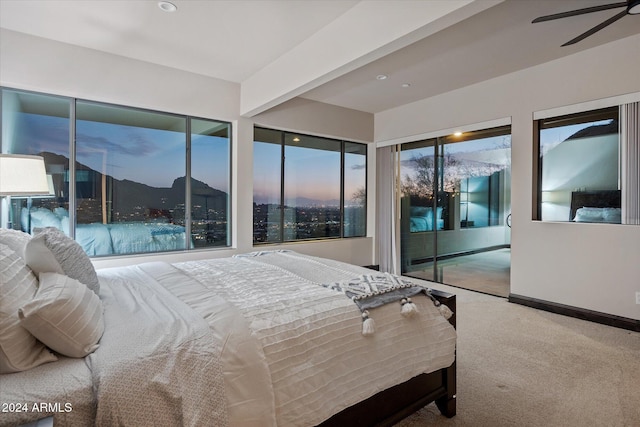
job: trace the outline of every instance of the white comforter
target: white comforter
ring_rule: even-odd
[[[391,303],[370,311],[377,325],[374,336],[363,337],[361,311],[344,294],[321,286],[325,283],[347,280],[372,271],[343,263],[305,256],[291,252],[266,252],[241,257],[171,264],[151,263],[128,267],[100,270],[101,296],[105,306],[105,332],[98,350],[87,358],[50,363],[23,373],[6,375],[2,379],[2,400],[19,401],[65,402],[70,399],[74,401],[74,412],[54,414],[56,421],[63,425],[88,425],[95,417],[97,425],[226,425],[247,427],[258,426],[312,426],[320,423],[339,411],[394,385],[420,374],[447,367],[454,361],[455,331],[427,297],[414,296],[419,313],[410,319],[400,315],[400,304]],[[43,413],[8,417],[0,413],[0,425],[9,425],[48,415]]]
[[[93,380],[97,403],[96,426],[142,426],[146,425],[163,426],[227,426],[227,415],[220,356],[221,344],[216,340],[205,320],[151,278],[139,266],[122,270],[116,269],[101,274],[108,284],[101,292],[104,308],[106,329],[97,351],[87,357]]]
[[[28,371],[0,376],[0,403],[14,404],[0,411],[0,426],[13,426],[53,415],[55,425],[71,427],[95,425],[100,426],[172,426],[183,425],[209,427],[227,425],[227,411],[220,357],[221,346],[202,317],[165,289],[139,266],[100,271],[100,295],[104,309],[105,331],[95,352],[82,359],[63,358],[59,361],[43,365]]]
[[[259,255],[174,264],[201,284],[188,290],[181,286],[169,289],[207,319],[214,328],[216,322],[206,296],[211,293],[228,301],[244,320],[236,324],[241,343],[248,346],[247,337],[254,338],[257,352],[240,352],[234,343],[235,332],[226,336],[222,357],[229,401],[231,425],[245,425],[311,426],[319,424],[337,412],[392,386],[425,372],[430,372],[449,366],[454,360],[456,332],[428,298],[418,296],[412,299],[418,306],[419,314],[412,318],[402,317],[400,304],[388,304],[370,311],[377,325],[374,336],[363,337],[361,313],[354,303],[339,292],[324,288],[320,284],[350,279],[372,271],[347,264],[284,251],[260,253]],[[252,369],[260,374],[242,376],[226,370],[231,358],[234,365],[241,364],[244,356],[249,356]]]

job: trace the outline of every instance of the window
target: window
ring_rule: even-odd
[[[76,239],[90,256],[155,252],[229,245],[230,124],[223,122],[99,103],[3,89],[2,94],[2,111],[3,153],[43,155],[53,191],[46,199],[12,199],[12,207],[15,227],[31,233],[36,227],[55,226]]]
[[[366,230],[366,145],[362,144],[259,128],[255,128],[254,139],[254,244],[275,243],[300,240],[365,236]]]
[[[229,219],[230,211],[230,192],[231,188],[230,177],[231,151],[230,138],[230,124],[222,122],[191,118],[190,122],[191,136],[191,231],[194,247],[230,246],[231,242],[230,223]]]
[[[344,213],[344,237],[366,236],[366,208],[367,146],[363,144],[344,142],[344,201],[343,205]]]
[[[534,218],[544,221],[560,221],[621,223],[621,190],[619,120],[618,107],[604,109],[564,116],[548,118],[537,121],[537,166],[537,200]]]
[[[430,139],[411,143],[403,144],[400,156],[402,172],[401,176],[403,215],[407,221],[404,228],[412,233],[485,227],[503,225],[505,216],[508,215],[508,189],[506,184],[509,180],[511,139],[509,126],[505,126]]]

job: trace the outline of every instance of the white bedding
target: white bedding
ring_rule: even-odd
[[[291,252],[270,252],[260,255],[172,264],[154,263],[98,271],[105,310],[105,333],[97,351],[86,358],[51,363],[26,372],[1,376],[0,401],[26,400],[52,402],[73,399],[77,404],[72,412],[52,415],[63,425],[87,425],[87,417],[97,417],[98,425],[136,425],[154,415],[154,425],[172,425],[182,415],[181,424],[224,426],[228,419],[230,426],[315,426],[343,409],[419,374],[447,367],[454,361],[455,331],[427,297],[413,297],[420,313],[410,319],[400,315],[400,304],[388,304],[370,311],[377,325],[374,336],[363,337],[360,309],[342,293],[322,287],[322,283],[346,280],[372,271],[339,262],[305,256]],[[74,367],[73,380],[64,376],[63,384],[34,382],[33,378],[56,378],[67,365]],[[0,413],[0,425],[11,425],[50,415],[41,414],[18,417]],[[93,383],[96,391],[87,386]]]
[[[449,366],[454,362],[455,331],[427,296],[413,298],[419,309],[418,316],[408,319],[400,315],[400,304],[388,304],[371,311],[377,325],[375,334],[370,337],[362,336],[362,322],[360,310],[343,294],[323,287],[318,284],[348,279],[372,272],[367,269],[329,260],[305,256],[291,252],[270,252],[260,256],[232,258],[181,263],[175,265],[236,307],[248,321],[250,332],[262,349],[268,371],[275,400],[276,426],[311,426],[319,424],[335,413],[394,385],[405,381],[421,373],[430,372]],[[206,312],[204,295],[194,293],[185,302],[202,313]],[[256,384],[248,382],[242,389],[251,390]],[[225,351],[221,357],[225,365]],[[237,421],[230,417],[231,424]]]
[[[75,427],[91,425],[104,426],[172,426],[179,425],[202,426],[227,426],[227,416],[223,377],[219,359],[221,346],[204,320],[137,266],[120,269],[113,269],[100,273],[100,296],[104,309],[105,330],[96,351],[83,359],[64,358],[60,361],[42,365],[32,370],[0,376],[0,403],[12,403],[5,413],[0,407],[0,426],[13,426],[49,416],[54,416],[54,425]],[[36,410],[43,403],[55,406]],[[21,411],[17,413],[15,404],[20,404]]]

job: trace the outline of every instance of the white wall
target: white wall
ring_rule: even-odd
[[[640,291],[640,226],[558,223],[532,221],[533,113],[538,111],[632,93],[640,92],[640,35],[628,38],[521,71],[380,113],[375,116],[375,141],[382,142],[507,117],[512,117],[512,246],[511,293],[640,320],[640,305],[635,305],[635,293]]]
[[[57,42],[2,29],[0,33],[0,85],[6,87],[176,113],[232,122],[233,129],[232,223],[232,248],[102,259],[93,261],[98,268],[125,265],[153,260],[178,261],[227,256],[237,253],[254,250],[252,243],[252,166],[253,162],[252,149],[254,120],[283,129],[366,142],[372,142],[373,115],[352,110],[336,109],[325,104],[297,104],[300,108],[289,108],[285,106],[265,115],[247,119],[240,117],[240,88],[238,84]],[[373,264],[373,237],[363,238],[333,240],[261,247],[270,249],[288,248],[309,254],[331,258],[362,265]],[[370,166],[370,181],[376,170]],[[370,203],[370,218],[374,205]],[[369,163],[375,165],[375,156]],[[376,187],[370,186],[373,193]]]
[[[174,69],[49,40],[7,30],[0,28],[0,82],[3,86],[98,101],[228,121],[236,120],[238,116],[240,86],[236,84]]]

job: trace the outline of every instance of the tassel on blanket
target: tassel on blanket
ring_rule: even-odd
[[[449,319],[452,317],[453,313],[448,306],[445,305],[438,302],[437,307],[439,311],[444,318],[448,320]]]
[[[401,302],[401,315],[407,319],[416,316],[419,312],[418,308],[411,298],[418,294],[422,294],[431,299],[434,305],[438,308],[440,315],[449,320],[453,314],[446,305],[442,305],[432,294],[429,288],[418,286],[403,278],[389,273],[371,275],[363,275],[344,281],[321,284],[326,288],[343,293],[354,302],[361,311],[363,321],[362,332],[363,336],[372,336],[375,332],[375,322],[369,315],[368,309],[373,309],[392,302]]]
[[[375,323],[373,319],[369,317],[369,313],[368,310],[364,310],[366,311],[362,312],[363,324],[362,335],[365,336],[370,336],[374,334],[375,332]]]
[[[401,313],[404,317],[408,317],[408,318],[413,316],[418,312],[417,307],[412,301],[411,298],[403,298],[401,301],[402,308],[401,309]]]

